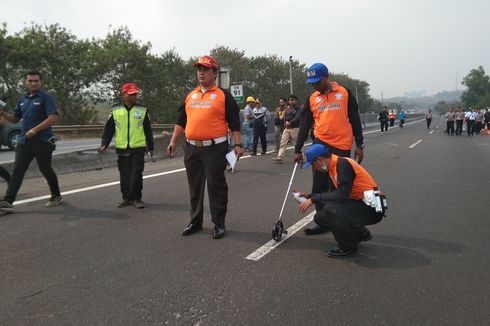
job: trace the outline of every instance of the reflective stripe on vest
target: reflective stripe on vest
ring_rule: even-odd
[[[351,192],[349,195],[349,199],[362,199],[364,196],[364,191],[373,190],[378,186],[374,180],[364,168],[356,162],[350,158],[342,157],[342,159],[346,159],[354,169],[355,175]],[[330,163],[329,168],[329,176],[332,181],[335,188],[338,188],[337,181],[337,165],[339,157],[336,155],[332,154]]]
[[[115,124],[115,136],[116,148],[122,149],[133,148],[139,148],[146,147],[146,139],[143,124],[147,111],[148,110],[144,107],[135,106],[128,111],[124,106],[119,107],[112,108],[112,114]]]

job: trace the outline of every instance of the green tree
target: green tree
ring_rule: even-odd
[[[27,70],[34,69],[40,70],[43,75],[44,88],[54,95],[60,112],[61,123],[66,124],[83,123],[92,119],[95,114],[94,108],[89,107],[86,98],[91,78],[84,78],[83,72],[87,53],[91,45],[89,41],[80,41],[72,34],[58,24],[41,26],[36,24],[32,24],[13,36],[3,37],[2,54],[5,47],[6,56],[1,61],[2,82],[7,89],[7,93],[12,97],[17,97],[24,92],[23,75]],[[6,35],[5,26],[1,35]]]
[[[462,84],[469,88],[461,95],[461,99],[465,106],[470,107],[484,107],[485,105],[489,105],[488,98],[490,94],[490,77],[486,75],[483,67],[481,65],[476,69],[472,69],[468,75],[463,79]]]

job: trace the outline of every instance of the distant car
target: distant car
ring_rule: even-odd
[[[19,122],[14,124],[9,122],[2,122],[0,125],[0,145],[8,146],[12,151],[15,147],[16,147],[18,139],[21,133],[21,122]]]

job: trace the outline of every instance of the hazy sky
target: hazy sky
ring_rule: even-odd
[[[177,1],[159,0],[98,0],[73,1],[49,0],[41,1],[23,0],[19,1],[1,1],[0,22],[6,22],[9,33],[18,32],[32,21],[43,24],[58,23],[81,38],[103,38],[112,27],[128,26],[135,38],[153,45],[152,52],[160,53],[173,48],[185,59],[207,53],[217,45],[224,45],[234,49],[244,50],[247,56],[275,54],[286,59],[291,55],[301,62],[309,65],[315,62],[324,62],[331,71],[347,73],[352,77],[367,81],[371,86],[371,95],[376,98],[402,95],[407,91],[425,90],[429,96],[443,90],[453,90],[457,87],[461,89],[460,81],[472,69],[482,65],[488,74],[490,68],[490,0],[359,0],[345,1],[317,0],[224,0],[210,1],[183,0]]]

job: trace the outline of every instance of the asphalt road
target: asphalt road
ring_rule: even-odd
[[[94,139],[80,139],[74,140],[58,141],[56,150],[53,155],[56,155],[71,152],[83,150],[95,148],[99,147],[101,141],[99,137]],[[0,163],[13,162],[15,157],[15,152],[4,147],[0,152]]]
[[[489,187],[490,137],[446,136],[439,127],[431,134],[423,122],[408,124],[402,129],[396,127],[383,134],[378,132],[366,133],[365,165],[387,195],[389,203],[388,217],[379,224],[369,227],[375,239],[361,245],[358,255],[343,259],[329,259],[324,252],[336,245],[331,235],[305,236],[302,229],[259,260],[252,261],[245,258],[271,240],[270,231],[278,216],[294,163],[275,165],[271,163],[272,154],[240,160],[236,172],[227,176],[230,189],[226,237],[220,240],[211,240],[212,227],[206,200],[205,231],[189,237],[182,237],[179,232],[188,222],[188,186],[181,158],[146,164],[144,198],[148,206],[141,211],[131,206],[120,210],[114,206],[120,199],[118,184],[64,195],[65,203],[60,207],[50,209],[43,207],[44,201],[35,197],[47,193],[43,179],[27,179],[18,198],[15,214],[0,215],[0,325],[487,325],[490,318],[490,286],[488,282],[490,256],[488,191]],[[59,176],[64,191],[117,181],[116,169]],[[301,219],[293,200],[288,200],[284,217],[286,227],[292,226]],[[296,172],[294,187],[305,191],[311,187],[311,170]],[[169,174],[154,175],[165,171]]]

